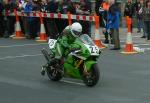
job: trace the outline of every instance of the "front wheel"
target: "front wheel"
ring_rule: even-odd
[[[84,75],[83,78],[84,83],[88,86],[90,87],[94,86],[98,83],[100,75],[100,74],[97,64],[93,64],[90,70],[89,72],[88,70],[88,75]]]
[[[63,77],[63,69],[62,69],[63,67],[58,62],[55,62],[53,65],[46,68],[47,74],[50,80],[52,80],[52,81],[59,81]],[[56,60],[57,61],[57,60]]]

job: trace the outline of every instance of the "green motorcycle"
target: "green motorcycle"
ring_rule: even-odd
[[[42,66],[42,69],[41,74],[44,75],[46,70],[48,76],[50,80],[54,81],[58,81],[63,77],[69,77],[78,79],[82,79],[83,81],[86,85],[91,87],[96,85],[98,83],[100,76],[100,72],[97,64],[97,60],[101,52],[99,48],[95,45],[89,36],[85,34],[82,34],[79,39],[78,37],[72,45],[80,45],[81,48],[80,49],[76,49],[72,51],[65,57],[64,57],[60,60],[59,60],[54,57],[57,40],[53,39],[49,39],[49,43],[48,41],[50,51],[49,53],[46,49],[42,49],[42,52],[44,56],[47,61],[46,65]]]

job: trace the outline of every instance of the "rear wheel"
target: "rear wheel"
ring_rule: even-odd
[[[90,87],[94,86],[98,83],[100,75],[100,74],[97,64],[93,64],[90,71],[88,71],[88,75],[83,76],[83,80],[86,85]]]

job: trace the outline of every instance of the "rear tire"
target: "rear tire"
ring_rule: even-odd
[[[83,80],[86,85],[90,87],[92,87],[96,85],[98,83],[100,76],[99,68],[98,68],[97,64],[93,64],[90,71],[88,73],[90,74],[87,76],[83,76]]]

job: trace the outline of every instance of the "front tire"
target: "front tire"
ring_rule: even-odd
[[[100,77],[100,74],[97,64],[93,64],[90,70],[89,72],[88,70],[88,75],[84,76],[83,75],[83,80],[86,85],[90,87],[91,87],[95,86],[98,82]]]
[[[46,68],[46,71],[48,76],[50,80],[55,81],[59,81],[61,78],[62,80],[63,74],[62,66],[58,63],[55,64]]]

